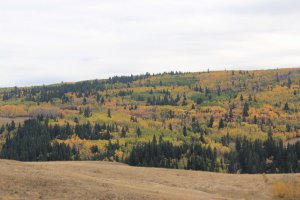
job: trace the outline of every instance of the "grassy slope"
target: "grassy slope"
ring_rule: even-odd
[[[90,161],[72,162],[59,162],[25,163],[14,161],[0,160],[0,199],[274,199],[273,186],[278,180],[300,180],[300,174],[292,174],[284,175],[280,174],[274,175],[236,175],[215,173],[168,169],[131,167],[123,164],[106,162],[94,162]]]

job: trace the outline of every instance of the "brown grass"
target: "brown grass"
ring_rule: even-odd
[[[274,193],[274,187],[277,188],[275,191],[281,191],[282,185],[276,186],[280,181],[289,180],[300,180],[300,174],[259,175],[238,175],[204,172],[169,169],[151,168],[133,167],[118,163],[103,162],[95,161],[46,162],[40,163],[26,163],[14,161],[0,160],[0,199],[107,199],[197,199],[270,199],[274,199],[275,195],[279,198],[278,194]],[[284,194],[288,194],[290,190],[283,189]]]

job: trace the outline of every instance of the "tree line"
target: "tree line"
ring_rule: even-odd
[[[3,146],[1,152],[0,157],[6,159],[11,159],[23,161],[43,161],[64,160],[79,159],[78,154],[78,149],[69,147],[70,146],[63,143],[53,142],[53,139],[57,136],[55,131],[49,127],[47,121],[43,121],[35,119],[32,119],[25,121],[23,125],[16,128],[15,132],[12,131],[8,133],[5,144]]]
[[[73,127],[68,124],[62,126],[58,125],[49,125],[48,120],[41,117],[37,117],[39,118],[26,120],[22,125],[17,125],[13,122],[0,128],[0,134],[7,133],[5,142],[1,149],[0,157],[6,159],[11,159],[25,161],[80,160],[80,151],[76,145],[70,146],[62,142],[58,141],[67,139],[70,135],[75,134],[84,139],[94,140],[103,139],[109,141],[105,151],[100,151],[97,146],[92,146],[91,151],[94,155],[92,159],[97,160],[111,159],[129,164],[135,166],[163,167],[168,168],[179,168],[208,171],[236,173],[296,173],[300,172],[300,142],[285,145],[281,140],[273,138],[271,131],[266,141],[258,140],[253,141],[246,138],[236,138],[234,141],[229,135],[221,137],[221,141],[224,146],[229,146],[230,141],[236,145],[229,153],[222,154],[215,149],[206,145],[204,140],[185,142],[177,144],[164,140],[161,135],[158,140],[154,134],[152,141],[136,143],[132,144],[127,142],[125,145],[128,152],[124,152],[128,156],[120,158],[115,155],[115,150],[124,151],[118,142],[112,144],[110,131],[120,132],[120,137],[125,137],[129,127],[119,127],[115,124],[99,124],[91,125],[90,123],[82,124],[77,124]],[[141,131],[138,127],[137,132],[137,136],[141,135]]]
[[[198,143],[193,142],[191,143],[185,143],[181,145],[175,145],[168,141],[163,140],[161,135],[158,142],[154,134],[152,141],[147,143],[140,143],[135,145],[132,149],[129,155],[126,160],[129,165],[138,166],[156,167],[173,168],[178,168],[182,167],[186,169],[198,170],[209,171],[220,171],[221,165],[222,163],[217,160],[217,154],[216,149],[212,149],[211,147],[205,147]],[[180,166],[180,161],[187,163]]]
[[[245,138],[237,138],[235,143],[236,145],[236,150],[231,152],[225,156],[228,164],[228,172],[233,173],[238,173],[236,172],[245,173],[300,173],[300,143],[299,141],[294,144],[288,144],[285,146],[281,140],[275,140],[272,136],[268,136],[270,137],[265,141],[258,140],[252,141]]]

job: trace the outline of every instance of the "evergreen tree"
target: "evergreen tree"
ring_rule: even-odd
[[[84,117],[88,118],[89,117],[92,115],[92,112],[90,108],[88,107],[84,109]]]
[[[107,112],[108,119],[109,118],[111,118],[111,109],[109,108]]]
[[[96,102],[99,103],[101,99],[101,97],[98,92],[96,95]]]
[[[256,114],[253,119],[253,123],[256,124],[257,124],[257,119]]]
[[[278,72],[276,75],[276,82],[278,82],[279,84],[280,80]]]
[[[83,99],[83,103],[81,104],[86,105],[87,104],[87,100],[85,96]]]
[[[142,134],[140,127],[138,127],[136,133],[137,137],[140,137]]]
[[[196,102],[198,105],[202,103],[203,103],[203,99],[201,98],[197,98]]]
[[[214,123],[214,118],[212,114],[211,116],[207,126],[210,128],[212,128]]]
[[[289,88],[291,88],[292,82],[291,78],[289,76],[288,78],[288,83],[287,83]]]
[[[229,111],[229,116],[230,120],[232,120],[234,115],[233,114],[233,109],[231,107]]]
[[[169,130],[173,131],[173,128],[171,123],[169,123]]]
[[[289,106],[287,102],[286,102],[283,109],[285,111],[289,111]]]
[[[127,137],[126,136],[126,129],[125,131],[124,127],[122,127],[120,136],[123,138]]]
[[[218,128],[220,129],[224,128],[225,125],[223,119],[221,118],[219,122],[219,124]]]
[[[249,104],[247,102],[244,104],[243,111],[243,117],[248,117],[249,115],[248,111],[249,113]]]
[[[186,138],[187,134],[187,130],[186,126],[183,126],[183,131],[182,129],[183,136],[185,136]]]
[[[221,94],[221,90],[220,86],[218,86],[217,91],[217,95],[220,96]]]

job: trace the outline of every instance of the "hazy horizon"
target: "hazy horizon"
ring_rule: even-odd
[[[28,82],[23,82],[23,85],[4,86],[0,86],[0,88],[21,87],[26,87],[37,86],[48,85],[64,83],[72,83],[84,81],[95,80],[104,80],[114,76],[121,76],[142,75],[148,73],[152,74],[150,75],[157,74],[168,73],[172,71],[175,72],[189,73],[206,72],[209,70],[210,72],[219,71],[225,71],[223,70],[230,71],[237,71],[241,70],[243,71],[268,70],[272,70],[288,68],[294,69],[295,68],[300,68],[298,67],[288,67],[290,66],[284,67],[259,67],[254,69],[254,68],[250,66],[251,67],[234,67],[222,69],[217,69],[209,68],[209,67],[203,70],[193,71],[174,70],[166,71],[156,71],[152,73],[152,72],[133,73],[121,74],[112,74],[109,76],[102,76],[91,78],[84,79],[78,80],[73,80],[69,79],[68,81],[63,80],[59,81],[49,79],[45,82],[43,82],[40,78],[37,80],[31,80]],[[36,84],[31,84],[31,82],[36,82]]]
[[[33,0],[24,1],[18,0],[0,1],[0,87],[25,86],[48,84],[65,82],[107,78],[111,76],[149,73],[159,73],[167,71],[197,71],[233,69],[244,69],[248,70],[269,69],[288,67],[299,67],[300,37],[300,2],[295,0],[282,1],[278,0],[247,0],[243,1],[231,0],[225,2],[220,0],[200,1],[193,0],[189,1],[170,0],[158,1],[143,0],[139,1],[134,0],[116,1],[111,2],[91,0],[84,1],[76,0],[47,0],[43,1]]]

